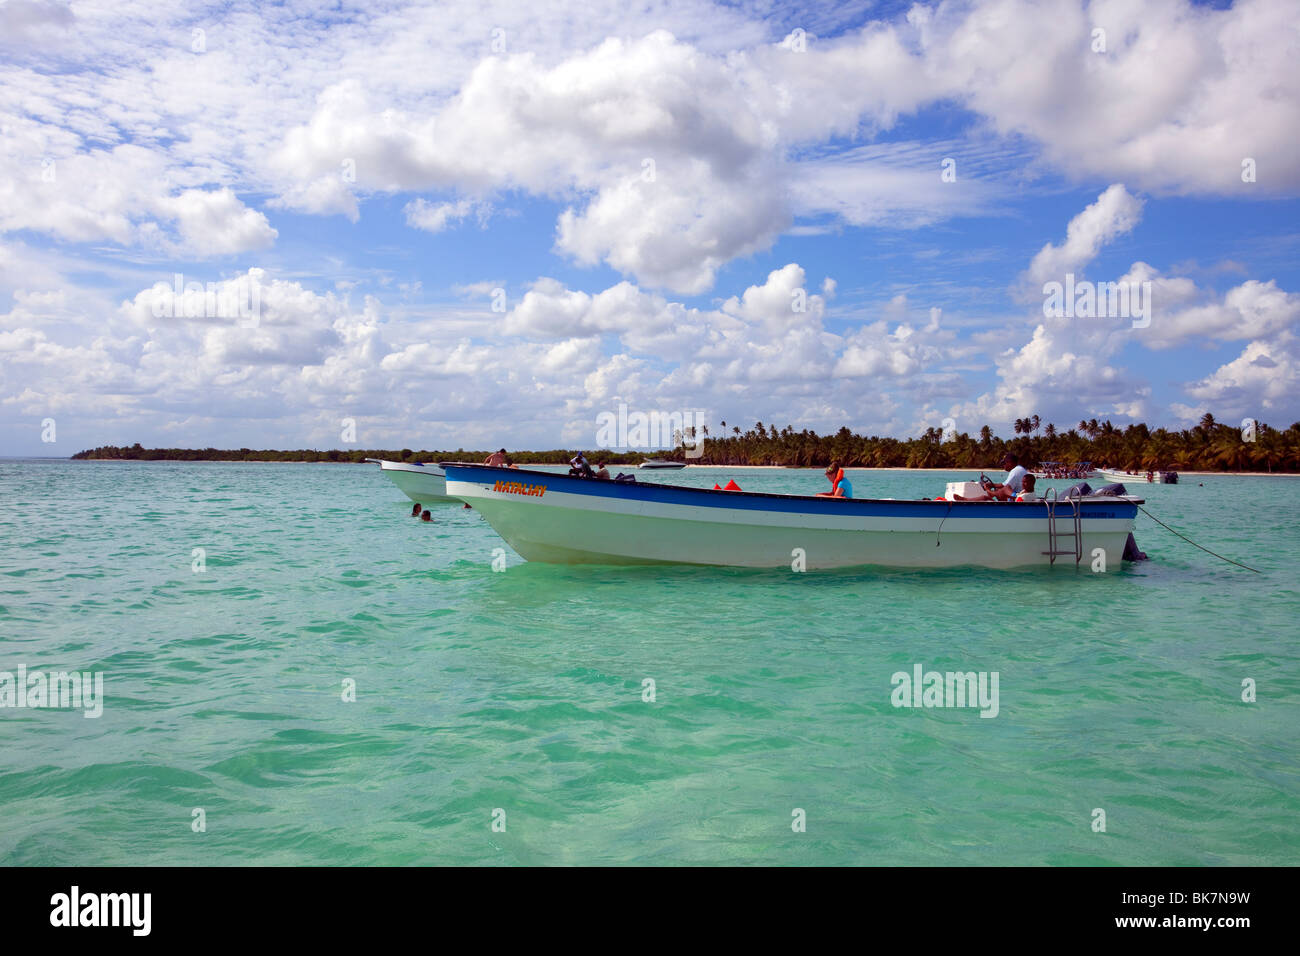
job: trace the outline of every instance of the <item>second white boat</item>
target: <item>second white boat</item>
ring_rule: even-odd
[[[445,472],[439,466],[432,464],[411,463],[377,459],[366,459],[366,461],[380,464],[384,475],[410,499],[422,504],[445,504],[459,501],[460,499],[447,495]]]
[[[1109,481],[1130,484],[1178,484],[1178,472],[1170,471],[1156,471],[1135,473],[1124,471],[1100,469],[1099,474]]]

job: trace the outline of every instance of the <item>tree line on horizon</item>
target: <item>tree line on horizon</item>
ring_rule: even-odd
[[[1240,428],[1218,422],[1207,412],[1195,426],[1183,430],[1153,429],[1141,422],[1120,428],[1108,420],[1086,419],[1065,431],[1035,415],[1015,420],[1013,438],[1003,439],[985,424],[976,435],[930,427],[920,437],[909,439],[859,435],[844,426],[833,435],[819,435],[810,430],[796,431],[790,426],[782,430],[759,422],[747,431],[721,422],[724,437],[713,436],[704,427],[703,456],[692,461],[713,464],[774,464],[808,467],[835,461],[846,467],[959,468],[996,468],[1004,453],[1013,452],[1022,463],[1091,461],[1094,465],[1140,472],[1151,470],[1239,471],[1300,471],[1300,422],[1280,430],[1258,421]],[[673,457],[682,460],[680,448]]]
[[[79,452],[70,457],[81,460],[104,459],[154,461],[245,461],[335,463],[363,463],[369,458],[418,463],[449,461],[482,462],[491,452],[484,450],[452,450],[372,449],[367,450],[313,449],[281,450],[239,448],[225,449],[145,448],[137,443],[130,446],[103,446]],[[511,451],[508,456],[515,464],[566,464],[578,451],[558,449],[547,451]],[[649,457],[660,457],[639,452],[620,453],[599,449],[583,452],[592,462],[603,460],[610,464],[635,464]]]
[[[712,434],[706,425],[697,448],[687,449],[683,443],[697,444],[689,428],[673,450],[662,452],[616,452],[604,449],[582,450],[589,460],[629,466],[651,457],[701,464],[812,467],[835,461],[846,467],[995,468],[1004,453],[1011,451],[1024,463],[1090,461],[1097,465],[1127,470],[1268,471],[1300,472],[1300,422],[1280,431],[1261,422],[1244,428],[1221,424],[1208,412],[1197,425],[1185,430],[1153,429],[1139,422],[1120,429],[1108,420],[1087,419],[1064,431],[1034,415],[1014,422],[1015,437],[1003,440],[985,424],[976,435],[930,428],[914,439],[858,435],[847,427],[828,435],[758,422],[747,430],[721,422],[721,434]],[[103,446],[74,454],[73,459],[274,461],[360,463],[368,457],[413,462],[482,461],[490,452],[483,450],[364,450],[145,449],[138,443],[131,446]],[[567,463],[578,449],[558,449],[546,451],[509,451],[511,460],[518,465]]]

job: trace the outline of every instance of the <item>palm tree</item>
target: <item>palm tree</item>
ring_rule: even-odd
[[[1245,470],[1249,465],[1251,458],[1251,444],[1241,440],[1240,434],[1234,429],[1217,426],[1217,433],[1212,440],[1209,453],[1213,461],[1222,467],[1238,470]]]

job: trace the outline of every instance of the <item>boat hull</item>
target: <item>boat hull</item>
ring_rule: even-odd
[[[380,464],[383,474],[388,479],[411,500],[424,504],[444,504],[456,502],[460,500],[448,495],[445,474],[440,467],[433,465],[425,465],[376,459],[366,459]]]
[[[1048,565],[1048,522],[1044,503],[853,500],[715,491],[645,483],[628,484],[572,478],[555,474],[446,463],[448,493],[471,504],[516,552],[529,561],[571,564],[688,564],[767,568],[805,567],[815,569],[867,566],[934,568],[970,566],[1005,568]],[[1105,569],[1118,570],[1139,498],[1091,498],[1082,500],[1083,557],[1091,567],[1095,548],[1105,553]],[[1057,527],[1068,532],[1073,522],[1060,517]],[[1072,553],[1056,563],[1074,564]],[[1073,538],[1061,543],[1072,550]]]
[[[1098,473],[1108,481],[1129,484],[1146,484],[1150,483],[1159,484],[1165,483],[1162,472],[1154,472],[1149,483],[1145,473],[1138,474],[1125,472],[1103,470]]]

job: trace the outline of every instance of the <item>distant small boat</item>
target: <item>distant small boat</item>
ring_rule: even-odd
[[[1178,484],[1178,475],[1176,471],[1161,471],[1157,470],[1136,473],[1125,471],[1101,469],[1099,474],[1109,481],[1130,484],[1150,483],[1171,484]]]
[[[447,495],[445,473],[440,466],[432,464],[410,463],[369,458],[365,461],[380,464],[383,474],[409,498],[422,504],[443,504],[461,500]]]
[[[468,503],[526,560],[564,564],[687,564],[799,570],[867,566],[934,568],[972,566],[1003,568],[1095,561],[1100,551],[1105,553],[1105,569],[1118,570],[1142,499],[1136,496],[1067,498],[1056,501],[1054,495],[1032,503],[981,501],[854,499],[696,488],[652,483],[588,479],[547,472],[444,462],[448,490]]]
[[[651,459],[640,463],[637,467],[641,469],[675,470],[685,468],[685,463],[659,459]]]

